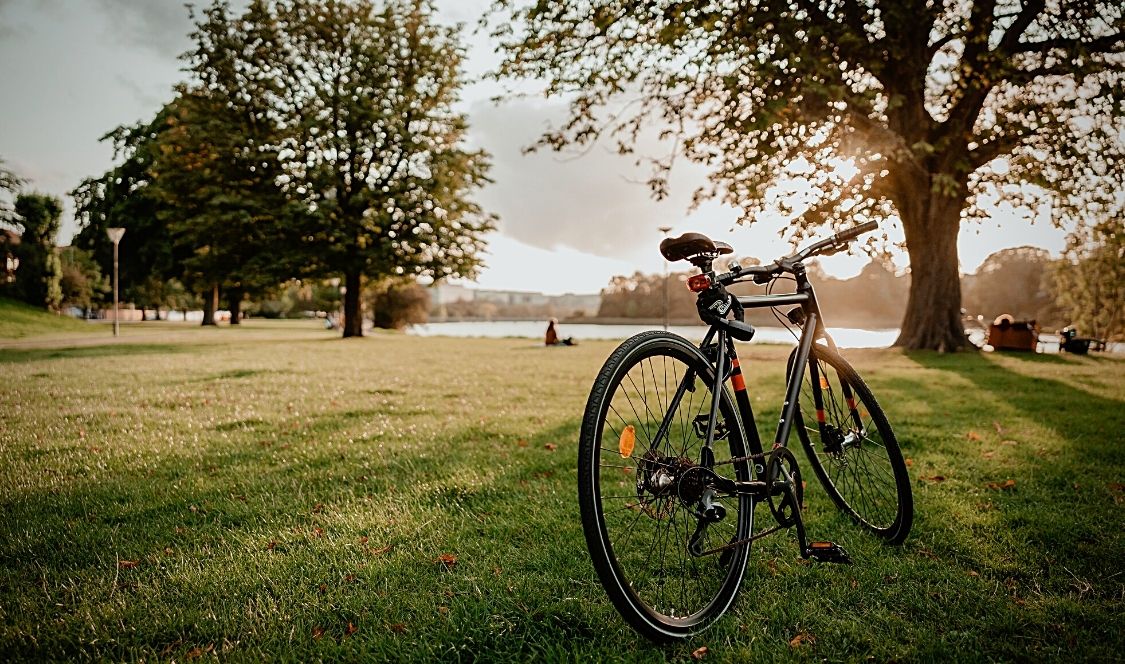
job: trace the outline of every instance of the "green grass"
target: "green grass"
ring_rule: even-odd
[[[0,339],[14,339],[47,335],[60,335],[90,332],[91,325],[67,316],[60,316],[9,298],[0,297]]]
[[[589,386],[613,343],[546,350],[527,340],[423,339],[388,333],[345,342],[307,322],[205,330],[169,325],[112,342],[0,347],[0,659],[190,660],[199,656],[243,660],[689,660],[692,650],[708,646],[706,661],[842,660],[1114,660],[1125,648],[1124,603],[1125,365],[1120,358],[877,352],[848,353],[885,406],[910,459],[917,513],[913,534],[902,548],[883,547],[828,509],[822,490],[809,482],[809,536],[840,540],[858,562],[850,567],[804,564],[789,534],[756,544],[741,598],[716,627],[683,645],[657,648],[631,633],[609,604],[588,561],[577,511],[575,471],[578,426]],[[743,349],[743,364],[765,432],[777,413],[786,348],[749,346]],[[1008,491],[988,487],[1014,479]]]

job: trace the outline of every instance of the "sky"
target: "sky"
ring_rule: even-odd
[[[619,157],[604,145],[580,154],[522,153],[566,109],[558,101],[527,97],[495,103],[491,100],[500,90],[494,82],[479,80],[498,60],[488,36],[473,29],[491,0],[436,0],[441,21],[466,23],[465,37],[469,53],[465,68],[470,79],[461,102],[471,124],[470,141],[493,154],[492,184],[477,195],[482,205],[501,216],[498,231],[489,236],[485,267],[475,284],[481,288],[537,291],[550,294],[598,292],[614,275],[661,271],[664,263],[657,249],[663,225],[672,227],[671,236],[694,230],[731,244],[739,255],[769,261],[791,250],[783,220],[760,220],[749,226],[737,226],[735,210],[713,202],[689,214],[689,198],[706,174],[692,165],[677,166],[669,198],[656,203],[643,183],[648,171],[634,164],[635,157]],[[172,87],[184,78],[177,55],[188,49],[191,24],[182,0],[0,0],[0,158],[35,190],[59,196],[67,205],[60,242],[66,243],[75,230],[68,193],[86,177],[102,174],[113,165],[112,147],[99,139],[114,127],[150,119],[172,96]],[[1056,255],[1063,248],[1066,231],[1042,222],[1030,225],[1010,211],[998,211],[989,222],[965,224],[959,242],[962,272],[973,272],[991,252],[1023,244],[1043,247]],[[837,255],[821,261],[828,273],[842,278],[856,274],[869,259],[861,255]],[[891,240],[902,241],[901,228],[887,228]],[[896,264],[906,266],[906,255],[897,255]]]

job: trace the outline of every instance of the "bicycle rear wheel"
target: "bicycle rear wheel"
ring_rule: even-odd
[[[836,353],[815,343],[809,365],[804,370],[804,379],[795,426],[814,472],[838,508],[862,527],[893,544],[903,543],[912,528],[913,504],[909,477],[898,442],[884,413],[869,388],[852,366]],[[813,370],[813,362],[822,402],[819,412],[815,402]]]
[[[579,454],[579,496],[583,527],[594,568],[612,603],[630,625],[652,640],[663,641],[684,638],[707,627],[727,610],[740,587],[748,555],[749,544],[730,546],[732,542],[751,536],[753,500],[745,496],[716,496],[726,517],[710,524],[699,534],[701,494],[707,490],[706,474],[699,466],[712,399],[713,368],[693,344],[666,332],[648,332],[627,340],[609,357],[595,381],[584,413]],[[747,462],[723,463],[746,454],[742,426],[727,390],[721,392],[714,450],[718,473],[743,481],[751,479]]]

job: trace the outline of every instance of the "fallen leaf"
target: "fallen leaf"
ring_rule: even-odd
[[[369,540],[370,539],[366,536],[361,536],[359,539],[359,543],[362,544],[367,544]]]
[[[1108,483],[1108,487],[1111,491],[1119,493],[1125,492],[1125,484],[1121,483],[1114,482],[1112,483]]]
[[[318,640],[324,635],[324,629],[320,627],[314,627],[312,630],[312,635],[313,639]]]
[[[913,462],[912,458],[906,458],[905,461],[905,465],[908,467],[912,467],[914,462]]]
[[[319,513],[323,511],[324,507],[323,503],[319,503],[315,504],[312,510],[313,513]]]
[[[995,421],[994,420],[993,425],[993,426],[997,433],[999,435],[1003,433],[1003,428],[999,422]]]
[[[371,549],[370,552],[374,555],[383,555],[391,551],[394,546],[389,544],[382,547],[375,549]]]
[[[358,628],[352,622],[348,622],[348,623],[345,629],[345,635],[349,636],[357,632]]]
[[[967,574],[970,576],[974,577],[978,577],[980,576],[978,572],[970,570]]]
[[[968,440],[973,441],[977,441],[981,440],[981,436],[975,431],[970,430],[967,435]]]
[[[118,560],[118,567],[121,569],[133,569],[139,566],[139,560]]]
[[[944,482],[946,479],[946,477],[941,475],[934,475],[936,476],[925,477],[921,478],[924,480],[936,483]]]
[[[193,660],[202,657],[203,653],[203,649],[199,647],[195,647],[190,650],[185,655],[188,660]]]
[[[1009,490],[1014,489],[1016,485],[1016,481],[1013,479],[1008,479],[1003,482],[999,483],[993,482],[989,482],[987,485],[988,488],[994,490]]]
[[[402,633],[406,631],[406,625],[403,623],[394,623],[389,625],[389,629],[393,632],[398,633]]]
[[[797,648],[804,644],[811,644],[815,643],[815,638],[810,634],[806,632],[800,632],[794,637],[789,642],[790,647]]]
[[[1019,445],[1018,444],[1018,442],[1014,440],[1004,440],[1000,442],[1002,445],[1013,446]]]
[[[984,458],[989,459],[993,458],[996,452],[990,451],[987,452],[983,452],[982,455]]]
[[[455,567],[458,561],[456,555],[445,553],[437,556],[436,562],[443,565],[448,569]]]
[[[173,555],[174,554],[174,550],[170,547],[165,547],[164,549],[164,553],[169,556]]]
[[[314,537],[318,538],[324,535],[324,531],[322,528],[318,527],[314,527],[312,532]]]
[[[327,590],[327,584],[323,583],[319,585],[318,590],[319,593],[324,594]]]
[[[529,442],[525,439],[519,439],[516,444],[520,447],[527,447]]]
[[[552,443],[548,443],[544,445],[545,449],[549,451],[554,451],[556,450],[558,446],[556,444]]]
[[[691,658],[695,660],[701,660],[708,654],[709,650],[707,646],[702,646],[694,650],[691,654]]]
[[[443,615],[448,615],[450,609],[446,606],[439,606],[438,608],[438,612]]]
[[[273,551],[276,547],[277,546],[277,542],[271,540],[267,545],[266,549],[269,551]]]

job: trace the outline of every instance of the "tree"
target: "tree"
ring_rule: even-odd
[[[373,324],[377,327],[384,329],[403,329],[412,324],[425,324],[428,320],[428,312],[430,305],[430,297],[426,289],[411,279],[397,278],[387,278],[369,285]]]
[[[974,0],[875,2],[871,0],[753,0],[749,1],[611,0],[594,3],[538,2],[528,8],[516,0],[498,0],[505,13],[493,30],[506,54],[497,75],[546,79],[546,94],[570,99],[570,118],[540,139],[545,146],[587,145],[604,135],[615,136],[622,152],[631,152],[648,124],[659,123],[674,146],[667,156],[655,158],[651,185],[658,196],[665,193],[673,158],[680,154],[711,168],[710,185],[697,192],[697,200],[715,196],[738,208],[749,222],[776,196],[776,186],[791,177],[802,177],[817,188],[795,230],[807,234],[820,223],[839,225],[897,216],[903,226],[911,267],[910,290],[898,346],[954,351],[965,344],[960,318],[961,299],[956,240],[963,219],[982,215],[998,200],[1015,200],[1034,210],[1048,202],[1057,221],[1081,210],[1105,209],[1125,182],[1123,83],[1125,40],[1122,3],[1110,1]],[[802,207],[783,197],[776,206],[793,215]]]
[[[288,193],[307,209],[304,254],[309,275],[344,278],[344,336],[362,336],[361,294],[363,279],[398,275],[471,276],[478,267],[483,234],[493,227],[493,220],[469,196],[488,180],[489,155],[465,148],[466,118],[452,109],[463,81],[460,69],[463,56],[457,29],[435,25],[430,1],[389,0],[379,5],[369,0],[312,2],[307,0],[281,0],[273,6],[282,47],[262,57],[285,53],[285,61],[269,72],[279,76],[273,108],[286,135],[280,154]]]
[[[0,194],[4,195],[0,200],[0,227],[7,226],[12,226],[16,224],[14,209],[11,204],[6,198],[17,194],[24,183],[24,181],[5,167],[3,159],[0,159]]]
[[[89,252],[74,246],[59,247],[58,254],[61,266],[60,291],[62,307],[75,307],[83,310],[86,315],[96,302],[100,302],[112,290],[108,279],[102,275],[100,268]]]
[[[162,300],[162,289],[153,289],[152,284],[154,278],[163,283],[175,273],[181,257],[175,255],[173,243],[166,224],[158,218],[161,202],[152,185],[152,167],[156,157],[155,148],[157,137],[168,128],[169,106],[164,106],[151,121],[120,126],[101,138],[112,142],[115,157],[121,163],[100,176],[86,179],[70,194],[75,202],[75,217],[80,229],[73,239],[73,245],[90,252],[105,275],[113,271],[113,244],[107,237],[106,228],[123,227],[127,232],[119,246],[119,282],[122,287],[122,297],[139,305],[158,309],[168,303]]]
[[[968,314],[981,314],[988,322],[1001,314],[1008,313],[1019,319],[1034,319],[1044,323],[1044,317],[1051,313],[1054,295],[1048,275],[1054,262],[1047,251],[1036,247],[1023,246],[1001,250],[988,256],[975,273],[963,278],[964,304]]]
[[[14,219],[22,231],[19,244],[11,250],[18,262],[15,282],[12,286],[15,297],[35,306],[57,311],[62,299],[60,280],[62,270],[56,247],[62,209],[61,201],[52,196],[33,193],[23,193],[16,198],[14,209]]]
[[[193,80],[179,87],[168,118],[168,128],[159,135],[156,160],[152,167],[155,190],[163,205],[159,213],[183,257],[184,281],[207,294],[204,324],[213,324],[219,289],[225,291],[232,324],[239,324],[241,303],[247,294],[258,294],[292,275],[291,248],[299,244],[298,237],[286,242],[284,223],[289,207],[278,182],[282,176],[278,156],[281,135],[268,102],[275,92],[276,78],[272,76],[277,30],[264,2],[253,2],[242,17],[233,16],[226,2],[216,2],[197,18],[193,49],[184,55]]]
[[[1083,334],[1103,339],[1122,339],[1125,335],[1125,220],[1119,215],[1088,226],[1082,226],[1070,235],[1066,252],[1054,271],[1056,293],[1059,303],[1072,324]]]

